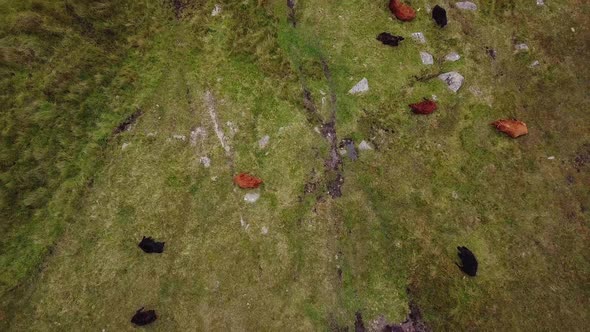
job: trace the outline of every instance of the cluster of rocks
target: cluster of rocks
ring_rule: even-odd
[[[513,119],[500,119],[490,124],[500,131],[505,133],[512,138],[516,138],[528,134],[528,128],[524,122]],[[416,11],[410,6],[398,0],[391,0],[389,6],[393,15],[401,21],[408,22],[413,20],[416,15]],[[448,88],[455,93],[459,92],[466,78],[457,71],[450,71],[438,75],[438,79],[444,82]],[[436,102],[432,100],[425,99],[424,101],[409,105],[413,112],[417,114],[427,115],[432,113],[438,108]],[[434,21],[440,28],[444,28],[448,23],[447,13],[446,9],[437,4],[430,12]],[[383,32],[378,35],[376,39],[385,45],[392,47],[398,47],[405,38],[401,36],[396,36],[387,32]],[[354,95],[364,93],[369,91],[369,84],[367,78],[364,78],[348,92]],[[475,11],[478,9],[475,3],[468,1],[464,1],[453,4],[458,10]],[[434,60],[433,55],[425,51],[420,51],[421,62],[425,65],[434,65]],[[416,32],[411,34],[411,38],[419,44],[426,44],[426,38],[422,32]],[[529,52],[529,46],[525,43],[519,43],[514,45],[515,53],[525,52]],[[454,62],[460,60],[461,56],[456,52],[450,52],[444,58],[445,61]],[[487,52],[494,60],[496,57],[496,51],[488,47]],[[345,149],[341,149],[342,153],[352,154],[349,147]],[[540,65],[539,61],[535,61],[529,66],[532,68]]]

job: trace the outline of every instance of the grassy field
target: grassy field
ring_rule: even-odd
[[[449,13],[449,26],[440,30],[427,13],[428,1],[408,1],[419,11],[416,20],[405,24],[391,18],[385,1],[333,0],[298,0],[292,11],[284,0],[232,1],[0,1],[0,231],[0,331],[121,331],[135,329],[129,321],[137,308],[156,309],[159,319],[146,329],[164,331],[353,331],[356,313],[362,314],[365,327],[371,332],[379,319],[392,324],[405,321],[411,302],[420,308],[426,324],[434,331],[585,331],[590,325],[590,186],[590,65],[590,4],[577,0],[547,1],[543,7],[530,0],[479,1],[476,12],[456,10],[450,1],[440,1]],[[343,138],[370,142],[374,150],[360,151],[357,161],[342,155],[342,166],[327,167]],[[528,123],[529,135],[513,140],[491,128],[491,121],[514,117]],[[455,265],[458,245],[468,246],[479,259],[478,277],[468,278]],[[436,95],[440,110],[429,116],[412,115],[407,104]],[[237,189],[231,178],[238,172],[249,172],[265,180],[260,190]],[[145,234],[167,243],[163,255],[145,255],[136,245]],[[466,78],[463,87],[454,94],[435,75],[456,70]],[[406,37],[398,48],[385,47],[374,39],[382,31]],[[347,93],[361,78],[368,78],[370,90],[361,96]],[[116,127],[137,110],[142,113],[127,131],[117,132]],[[337,141],[321,133],[334,115]],[[419,51],[431,52],[436,62],[429,67],[421,63]],[[341,198],[327,193],[340,176],[343,180]],[[444,62],[444,56],[454,50],[462,56],[458,62]],[[420,45],[409,36],[422,31],[428,42]],[[245,202],[244,195],[255,191],[261,196],[255,203]],[[528,52],[514,52],[520,42],[528,44]],[[270,143],[262,149],[258,142],[267,134]],[[210,15],[216,3],[222,5],[220,15]]]

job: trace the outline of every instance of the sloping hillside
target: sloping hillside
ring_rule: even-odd
[[[444,29],[437,26],[429,13],[435,2],[412,0],[418,16],[411,22],[401,22],[391,15],[386,1],[267,0],[231,1],[182,0],[168,1],[0,1],[0,228],[5,235],[0,241],[0,330],[19,331],[132,330],[131,317],[138,308],[155,309],[159,317],[151,328],[166,331],[379,330],[406,321],[415,330],[556,330],[581,331],[590,324],[590,265],[589,234],[590,182],[590,69],[587,56],[590,46],[590,5],[578,0],[547,1],[479,0],[475,11],[458,9],[454,1],[441,1],[450,21]],[[528,135],[513,139],[495,130],[489,123],[513,117],[528,124]],[[476,278],[458,270],[456,246],[470,247],[480,263]],[[165,242],[164,254],[146,254],[136,246],[144,235]],[[245,171],[265,181],[259,189],[240,189],[232,179]],[[429,115],[414,114],[407,105],[435,98],[439,109]],[[458,92],[452,92],[439,74],[458,71],[465,79]],[[375,40],[384,31],[405,38],[394,48]],[[348,92],[365,77],[370,90],[357,94]],[[433,56],[431,65],[422,63],[421,51]],[[451,51],[461,55],[458,61],[444,60]]]

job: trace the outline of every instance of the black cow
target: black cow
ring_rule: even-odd
[[[138,245],[145,253],[162,253],[164,249],[164,246],[165,242],[158,242],[154,241],[151,237],[147,237],[146,239],[145,235]]]
[[[458,255],[461,260],[462,265],[456,264],[461,270],[471,277],[475,277],[477,273],[478,265],[476,258],[472,252],[468,248],[461,246],[457,248],[459,252]]]
[[[143,311],[144,307],[143,307],[136,311],[136,312],[132,318],[131,321],[134,325],[142,326],[150,324],[156,320],[157,318],[156,312],[153,310]]]
[[[404,38],[400,36],[396,36],[389,33],[383,32],[378,35],[376,39],[386,45],[393,46],[398,46],[400,42],[404,40]]]
[[[446,11],[445,9],[437,5],[433,8],[432,12],[432,16],[436,23],[438,25],[442,28],[446,26],[448,22],[447,20],[447,16]]]

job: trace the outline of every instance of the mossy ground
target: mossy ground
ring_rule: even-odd
[[[92,34],[78,20],[51,22],[64,8],[27,2],[19,6],[2,2],[3,97],[11,109],[2,115],[2,207],[3,225],[0,322],[2,330],[131,330],[130,317],[138,307],[155,308],[160,318],[150,330],[327,330],[353,326],[355,312],[361,311],[366,324],[381,315],[391,322],[404,321],[410,297],[421,307],[427,323],[435,330],[583,330],[590,325],[590,261],[588,222],[590,165],[578,162],[588,157],[590,139],[587,53],[590,48],[589,5],[577,0],[553,2],[539,8],[534,1],[481,1],[477,12],[460,12],[443,0],[451,21],[443,31],[433,24],[422,1],[411,1],[420,13],[413,23],[393,21],[382,2],[298,0],[295,29],[288,21],[286,1],[222,1],[222,15],[211,17],[214,1],[189,1],[178,21],[170,4],[95,2],[118,13],[91,16]],[[362,152],[357,162],[344,158],[343,196],[334,200],[324,193],[324,162],[330,148],[304,110],[302,84],[310,90],[321,117],[329,117],[331,92],[337,96],[336,128],[339,139],[370,140],[377,150]],[[235,172],[251,172],[265,180],[258,203],[248,205],[230,180]],[[530,134],[515,141],[494,131],[489,122],[513,116],[528,123]],[[480,268],[477,278],[467,278],[454,266],[456,245],[466,245],[477,255]],[[457,69],[467,80],[456,95],[437,79],[416,78]],[[412,115],[406,105],[437,94],[440,110],[428,117]],[[167,242],[164,255],[145,255],[135,246],[144,234]],[[228,155],[220,146],[205,94],[212,93],[218,121],[232,149]],[[409,37],[397,48],[384,47],[374,39],[382,31]],[[131,130],[114,136],[111,130],[136,109],[144,111]],[[363,76],[369,80],[370,92],[357,97],[346,93]],[[47,28],[41,31],[21,18],[36,19],[30,12],[40,12]],[[102,42],[103,30],[108,27],[122,29],[114,42]],[[203,127],[208,135],[194,146],[190,141],[191,129]],[[422,66],[419,51],[433,53],[436,65]],[[97,8],[74,2],[81,18]],[[421,30],[428,44],[416,44],[408,35]],[[455,63],[441,61],[450,50],[463,56]],[[514,43],[527,42],[530,52],[514,54]],[[260,150],[257,141],[265,135],[271,136],[269,147]],[[322,71],[322,60],[329,66],[333,81],[328,83]],[[319,190],[305,195],[306,183],[317,181]],[[31,63],[20,63],[32,48],[38,58]],[[60,43],[48,46],[50,36],[59,32]],[[211,168],[202,167],[199,157],[210,157]],[[486,53],[486,46],[498,51],[495,61]],[[25,182],[31,174],[48,182]],[[79,31],[67,30],[77,22]],[[536,59],[539,67],[528,67]]]

